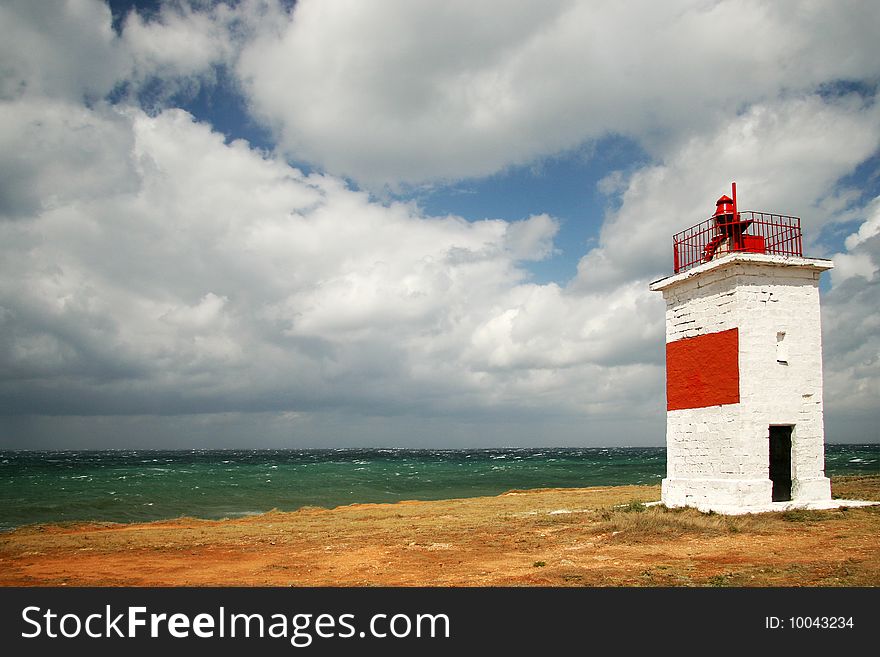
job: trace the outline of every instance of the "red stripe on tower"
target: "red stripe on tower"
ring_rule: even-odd
[[[727,330],[679,340],[666,345],[667,395],[667,411],[740,403],[738,355],[739,351],[738,328]]]

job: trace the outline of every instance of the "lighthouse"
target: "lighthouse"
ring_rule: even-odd
[[[766,212],[738,211],[735,182],[730,196],[721,196],[710,218],[673,236],[673,275],[651,284],[650,289],[662,293],[666,304],[667,477],[662,482],[662,502],[669,507],[692,506],[708,512],[735,513],[797,507],[832,508],[830,483],[824,472],[823,385],[819,287],[820,275],[834,266],[830,260],[803,257],[800,219]]]

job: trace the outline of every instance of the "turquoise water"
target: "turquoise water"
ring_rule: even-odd
[[[555,448],[511,449],[453,450],[358,449],[328,450],[69,451],[45,452],[0,451],[0,530],[31,523],[89,520],[121,522],[145,521],[177,517],[224,518],[260,513],[272,509],[291,510],[307,505],[327,507],[356,503],[494,495],[512,489],[640,484],[657,484],[665,474],[665,448]],[[826,446],[826,472],[830,475],[880,472],[880,444]]]

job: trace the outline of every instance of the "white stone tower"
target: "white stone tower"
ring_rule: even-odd
[[[818,285],[821,273],[833,267],[831,261],[802,257],[799,219],[765,213],[736,211],[734,184],[732,199],[723,195],[712,218],[674,236],[675,274],[652,284],[650,290],[661,291],[666,301],[667,425],[667,476],[662,483],[662,501],[668,506],[690,506],[727,514],[796,506],[832,506],[829,480],[824,476],[824,437],[820,316]]]

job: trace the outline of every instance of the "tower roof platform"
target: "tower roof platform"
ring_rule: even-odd
[[[810,258],[795,256],[753,253],[747,252],[731,252],[719,258],[714,259],[673,275],[655,281],[650,284],[650,291],[662,291],[673,287],[686,281],[701,278],[707,273],[717,270],[729,270],[735,274],[737,265],[749,264],[761,264],[779,267],[800,268],[814,271],[817,275],[834,267],[833,263],[830,259]]]

